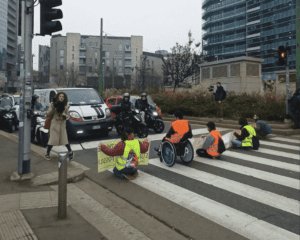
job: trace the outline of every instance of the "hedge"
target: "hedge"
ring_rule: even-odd
[[[245,94],[237,95],[233,93],[228,93],[226,99],[222,102],[223,110],[223,117],[230,119],[237,119],[240,117],[252,118],[254,114],[258,115],[262,119],[273,121],[282,121],[285,116],[285,101],[283,96],[277,97],[273,95]],[[182,92],[164,92],[151,95],[156,103],[161,108],[163,113],[172,113],[179,108],[186,115],[204,117],[217,117],[217,112],[220,105],[214,101],[213,94],[201,92],[196,93]]]

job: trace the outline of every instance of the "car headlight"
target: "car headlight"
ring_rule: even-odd
[[[13,114],[11,113],[6,113],[3,117],[7,119],[12,118],[13,118]]]
[[[135,111],[137,114],[141,112],[137,109],[135,109]]]
[[[71,120],[76,121],[82,121],[82,119],[79,113],[74,111],[73,111],[69,112],[69,113]]]
[[[154,118],[155,117],[159,116],[158,115],[158,114],[155,110],[153,113]]]
[[[106,117],[110,117],[111,116],[111,112],[109,108],[107,108],[105,109]]]

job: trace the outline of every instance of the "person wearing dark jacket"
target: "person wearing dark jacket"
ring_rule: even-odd
[[[217,107],[217,116],[220,116],[218,117],[223,118],[223,106],[222,102],[225,100],[226,96],[226,92],[220,82],[217,82],[217,88],[215,93],[214,94],[215,100],[218,106]]]
[[[253,126],[249,125],[247,120],[244,118],[240,118],[239,121],[239,125],[241,126],[240,130],[241,129],[240,133],[236,131],[235,133],[234,131],[234,136],[237,138],[234,140],[232,140],[232,145],[234,148],[251,149],[258,149],[258,144],[260,143],[257,143],[256,132]]]
[[[295,92],[291,98],[288,102],[289,110],[289,114],[291,117],[294,123],[294,124],[293,128],[300,128],[300,88],[298,88]]]

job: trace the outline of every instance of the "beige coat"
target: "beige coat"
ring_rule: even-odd
[[[61,145],[65,145],[69,143],[66,128],[66,120],[68,117],[69,104],[65,107],[65,111],[61,114],[58,114],[55,109],[53,105],[53,103],[52,102],[47,113],[47,117],[51,117],[52,118],[51,123],[49,134],[49,138],[48,145],[58,146]]]

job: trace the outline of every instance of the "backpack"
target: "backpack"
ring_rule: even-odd
[[[221,139],[223,138],[219,138],[218,145],[218,153],[220,153],[220,154],[224,152],[225,150],[226,152],[226,148],[223,140]]]
[[[254,150],[258,150],[260,145],[260,144],[259,140],[257,136],[253,136],[252,138],[252,142],[253,148]]]

